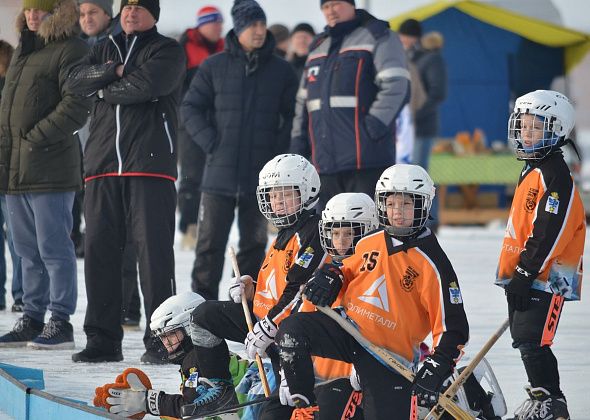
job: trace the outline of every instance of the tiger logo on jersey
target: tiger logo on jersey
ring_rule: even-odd
[[[531,188],[530,187],[526,196],[524,210],[528,213],[532,213],[534,210],[536,206],[536,202],[539,191],[538,189]]]
[[[283,269],[285,273],[288,273],[293,261],[293,250],[287,250],[286,253],[285,260],[284,264]]]
[[[410,266],[409,265],[400,281],[400,284],[403,290],[407,292],[411,292],[414,287],[415,283],[415,279],[419,276],[419,274],[415,269]]]

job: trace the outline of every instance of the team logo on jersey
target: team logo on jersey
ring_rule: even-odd
[[[546,204],[545,209],[546,212],[554,214],[558,214],[559,206],[559,196],[557,192],[552,192],[548,197]]]
[[[363,295],[359,297],[359,300],[363,301],[372,305],[384,311],[389,312],[389,307],[387,287],[385,277],[385,275],[381,275],[380,277],[376,279],[370,287],[365,291]]]
[[[314,256],[314,250],[312,247],[308,246],[305,250],[303,254],[297,259],[296,264],[304,268],[308,268]]]
[[[287,250],[286,253],[283,269],[286,274],[289,270],[292,264],[293,258],[293,251],[291,250]]]
[[[274,268],[268,277],[267,277],[264,290],[259,291],[258,294],[265,298],[270,299],[277,300],[277,291],[276,278]]]
[[[308,83],[312,83],[317,81],[317,77],[319,74],[320,68],[319,64],[318,66],[314,66],[309,68],[307,71],[307,79]]]
[[[531,188],[530,187],[526,197],[525,202],[524,210],[528,213],[532,213],[534,210],[536,206],[536,201],[539,191],[538,189]]]
[[[400,279],[400,284],[403,290],[407,292],[411,292],[414,287],[414,281],[419,275],[419,273],[410,266],[408,266],[408,267],[401,280]]]
[[[196,388],[198,385],[198,379],[199,375],[197,370],[195,367],[191,368],[190,368],[189,372],[190,374],[188,378],[187,377],[184,383],[184,387],[189,388]]]
[[[449,286],[450,302],[453,304],[459,304],[463,303],[462,298],[461,292],[457,283],[453,281],[454,282],[451,282]]]

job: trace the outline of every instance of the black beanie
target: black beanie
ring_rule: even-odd
[[[231,14],[234,25],[234,31],[237,37],[246,29],[257,21],[262,21],[266,24],[266,17],[265,13],[258,3],[254,0],[235,0],[234,4],[231,10]]]
[[[355,2],[355,0],[341,0],[347,2],[351,4],[356,7]],[[320,6],[323,6],[323,4],[328,2],[329,1],[335,1],[333,0],[320,0]]]
[[[420,38],[422,34],[422,28],[420,22],[414,19],[410,18],[401,23],[398,33],[404,35]]]
[[[138,6],[143,7],[149,11],[157,22],[159,20],[160,10],[159,0],[121,0],[121,6],[120,11],[126,6]]]
[[[315,32],[313,28],[310,24],[306,23],[298,23],[294,28],[291,33],[291,35],[292,35],[297,32],[306,32],[313,36],[316,36]]]

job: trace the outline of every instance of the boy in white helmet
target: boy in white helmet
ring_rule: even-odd
[[[529,397],[515,413],[515,419],[569,419],[566,401],[560,387],[557,361],[551,349],[564,301],[580,299],[582,279],[582,260],[586,229],[584,208],[575,184],[563,157],[561,147],[570,142],[569,135],[575,124],[574,108],[566,97],[556,91],[537,90],[518,98],[508,124],[508,138],[514,148],[517,158],[525,162],[515,193],[498,266],[496,284],[504,287],[507,299],[513,347],[519,349],[529,382],[525,389]]]
[[[166,300],[152,313],[150,327],[153,335],[159,339],[167,351],[169,363],[180,365],[181,382],[180,386],[181,394],[168,394],[162,391],[152,389],[148,377],[142,372],[134,368],[126,369],[120,377],[113,383],[104,385],[97,388],[94,404],[105,408],[110,412],[121,416],[138,418],[143,417],[142,413],[170,418],[182,418],[181,407],[192,402],[206,389],[198,381],[197,355],[191,340],[189,324],[190,314],[206,300],[197,293],[188,291],[171,297]],[[230,368],[233,376],[242,377],[247,368],[248,362],[233,356],[230,362]]]
[[[228,368],[229,351],[225,340],[245,341],[247,355],[251,360],[257,355],[270,357],[277,379],[279,369],[278,354],[272,345],[280,323],[289,316],[300,295],[300,289],[326,257],[319,240],[318,227],[319,217],[312,208],[317,201],[320,188],[319,176],[311,163],[301,156],[293,154],[285,154],[277,156],[268,162],[260,172],[257,196],[260,212],[280,231],[268,251],[258,274],[256,283],[249,275],[236,278],[230,289],[231,301],[208,301],[199,306],[191,315],[191,337],[196,349],[201,379],[206,378],[207,392],[198,397],[184,414],[201,416],[236,403],[234,390]],[[241,290],[245,291],[255,324],[252,332],[248,333],[241,302]],[[275,411],[275,418],[289,416],[290,407],[277,407],[282,414]]]
[[[332,263],[340,265],[343,259],[353,254],[354,248],[361,238],[378,228],[378,220],[374,201],[367,195],[363,193],[341,193],[331,198],[322,212],[322,218],[319,224],[320,241],[323,248],[330,256]],[[362,396],[356,375],[351,364],[341,361],[319,357],[314,357],[313,361],[315,377],[315,393],[324,418],[353,419],[363,419],[361,406]],[[283,374],[281,372],[281,384],[279,392],[282,404],[294,406],[294,402]],[[314,305],[305,299],[299,308],[300,312],[312,312],[316,310]],[[337,298],[335,305],[340,302]]]
[[[386,169],[377,183],[375,197],[379,222],[383,229],[367,235],[356,244],[353,254],[342,261],[342,267],[324,265],[306,285],[305,294],[312,303],[321,306],[331,306],[342,290],[341,303],[349,317],[367,339],[386,350],[408,367],[416,365],[419,355],[419,345],[430,332],[433,336],[433,352],[418,372],[413,386],[402,376],[391,371],[357,342],[334,321],[321,312],[295,313],[283,322],[276,340],[280,347],[281,364],[296,407],[292,418],[318,418],[319,410],[313,388],[314,381],[312,356],[320,356],[352,363],[358,373],[363,393],[363,411],[366,418],[377,419],[391,419],[394,412],[400,418],[409,416],[412,391],[421,405],[428,406],[436,403],[443,381],[450,375],[468,337],[468,327],[457,278],[450,262],[431,231],[425,227],[434,194],[433,182],[424,169],[418,166],[398,164]]]

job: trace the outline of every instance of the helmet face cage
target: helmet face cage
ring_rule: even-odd
[[[369,229],[368,222],[350,221],[331,221],[321,220],[319,223],[320,243],[324,250],[337,262],[353,254],[354,248],[360,239],[365,236]]]
[[[394,236],[403,237],[412,236],[423,228],[427,221],[430,211],[432,200],[429,194],[403,191],[381,191],[377,190],[375,197],[377,208],[379,223],[390,235]]]
[[[173,325],[168,325],[162,328],[156,329],[153,333],[163,345],[165,353],[168,355],[168,359],[172,362],[180,361],[192,348],[192,341],[184,325],[180,324],[175,324]]]
[[[560,130],[560,126],[555,117],[541,115],[531,112],[513,112],[509,118],[508,131],[508,138],[519,160],[540,160],[552,152],[558,145],[560,138],[556,133]]]
[[[279,229],[291,226],[296,223],[304,208],[304,204],[302,201],[299,186],[290,185],[286,186],[257,186],[257,198],[259,209],[263,216]],[[273,211],[273,204],[275,208]]]

